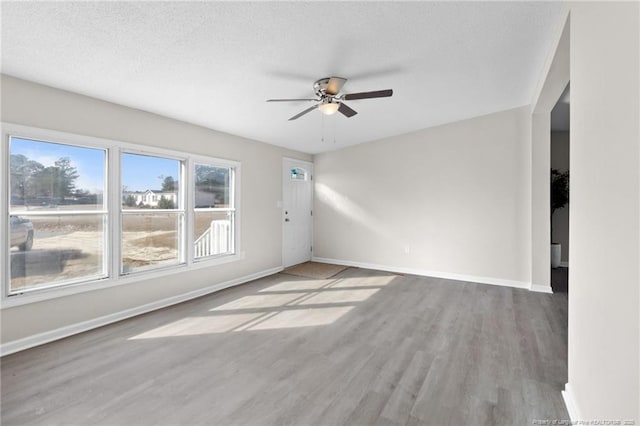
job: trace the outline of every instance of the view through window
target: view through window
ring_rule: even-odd
[[[9,266],[3,273],[4,295],[13,296],[32,291],[105,279],[118,280],[122,276],[174,266],[215,259],[236,253],[236,229],[235,182],[238,163],[166,151],[147,147],[142,152],[134,145],[34,129],[38,137],[17,136],[5,132],[9,148],[5,166],[9,169],[7,198],[2,201],[2,208],[7,207],[4,225],[8,231],[3,251]],[[119,182],[121,187],[109,186],[109,182]]]
[[[195,184],[194,235],[194,257],[197,259],[233,253],[234,229],[235,213],[233,191],[234,172],[232,168],[201,164],[196,164],[194,180]]]
[[[105,188],[106,152],[102,149],[89,148],[14,137],[10,137],[10,200],[9,207],[10,249],[10,294],[31,289],[106,276],[105,243],[107,210],[104,200]]]
[[[174,265],[182,262],[181,243],[184,215],[181,198],[180,180],[182,161],[173,159],[128,153],[123,153],[121,157],[122,207],[121,225],[122,229],[122,252],[121,273],[128,273],[160,266]]]

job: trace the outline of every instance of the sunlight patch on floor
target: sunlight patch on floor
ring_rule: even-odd
[[[303,327],[327,325],[333,323],[351,310],[355,306],[343,306],[339,307],[313,308],[303,308],[277,312],[260,312],[248,314],[240,314],[205,316],[190,317],[181,319],[161,327],[133,336],[129,340],[147,339],[169,337],[191,336],[231,332],[259,330],[266,330]]]
[[[171,323],[143,333],[130,338],[130,340],[169,337],[188,336],[228,332],[244,325],[249,324],[265,314],[262,312],[256,313],[207,316],[201,316],[184,318]]]
[[[299,309],[283,311],[263,321],[259,321],[255,325],[251,325],[243,330],[265,330],[304,327],[326,325],[331,324],[350,311],[354,306],[347,306],[345,307],[311,308],[307,309]]]
[[[356,277],[339,279],[329,287],[333,288],[354,287],[383,287],[389,284],[392,280],[396,278],[395,274],[390,276],[380,277],[381,276],[371,277]]]
[[[379,277],[357,277],[334,280],[295,280],[282,282],[261,290],[256,294],[244,296],[208,310],[212,314],[183,318],[132,337],[128,340],[201,335],[241,331],[268,330],[329,325],[338,320],[354,308],[356,303],[364,302],[393,280],[395,276]],[[267,293],[280,291],[283,293]]]
[[[317,304],[343,303],[358,302],[365,301],[380,289],[359,289],[357,290],[344,290],[319,292],[308,298],[300,302],[300,305]]]
[[[280,291],[292,291],[301,290],[301,291],[317,289],[321,288],[329,284],[334,280],[328,279],[324,280],[306,279],[300,279],[302,280],[291,281],[287,281],[276,284],[261,290],[259,292]]]
[[[267,308],[276,308],[292,302],[308,294],[308,293],[301,292],[299,293],[271,294],[261,294],[245,296],[227,303],[211,309],[209,311],[218,311],[242,309]]]

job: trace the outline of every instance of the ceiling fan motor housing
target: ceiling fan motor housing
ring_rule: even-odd
[[[330,78],[323,78],[316,81],[313,86],[315,91],[316,95],[322,98],[323,98],[330,95],[327,95],[326,91]]]

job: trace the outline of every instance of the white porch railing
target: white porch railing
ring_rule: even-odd
[[[213,220],[207,230],[194,242],[195,250],[195,258],[205,257],[229,252],[231,224],[231,220]]]

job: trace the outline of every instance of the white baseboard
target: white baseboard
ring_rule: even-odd
[[[457,274],[442,272],[391,266],[366,263],[335,259],[318,257],[313,256],[312,260],[317,262],[342,265],[398,273],[440,278],[452,280],[494,285],[526,289],[530,289],[530,284],[526,282],[485,277]]]
[[[6,343],[0,345],[0,356],[4,356],[33,347],[37,346],[106,325],[129,318],[176,304],[212,293],[257,279],[274,274],[284,269],[280,266],[210,286],[160,300],[155,302],[132,308],[79,323],[66,326]]]
[[[582,419],[580,412],[576,403],[574,393],[569,383],[565,383],[565,389],[562,393],[563,399],[569,415],[572,422],[576,422]]]
[[[552,289],[550,285],[531,284],[530,290],[534,292],[548,293],[551,294],[553,293]]]

